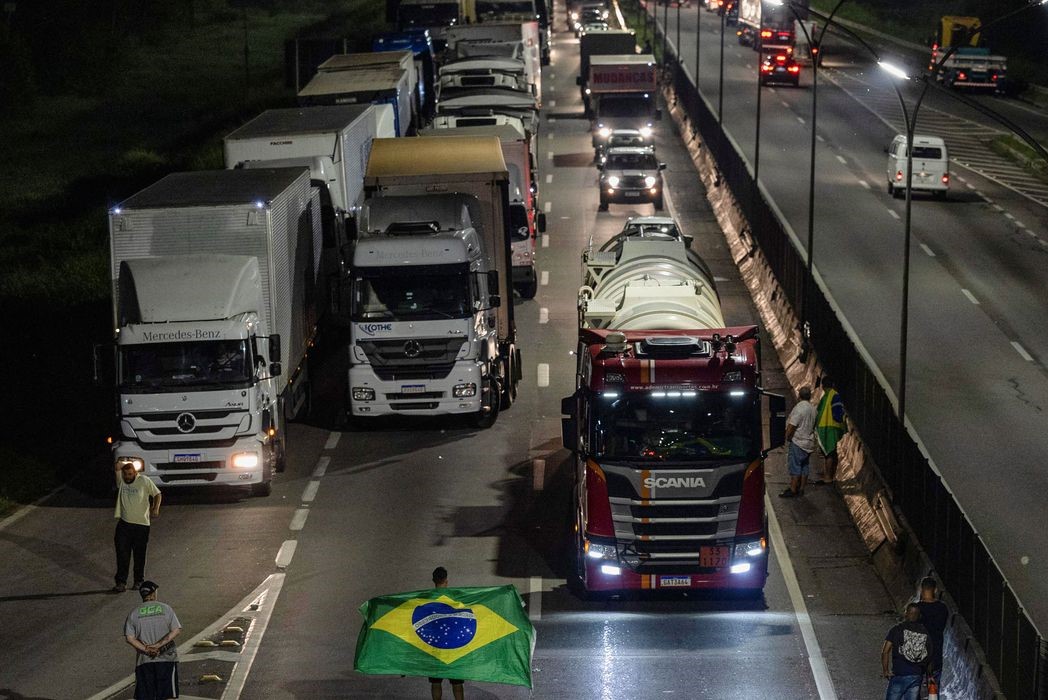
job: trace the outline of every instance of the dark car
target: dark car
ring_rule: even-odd
[[[601,171],[599,183],[600,191],[600,211],[607,211],[609,203],[653,202],[656,211],[663,210],[663,186],[662,171],[666,165],[658,161],[652,148],[624,147],[610,148],[598,166]]]
[[[783,83],[790,84],[795,87],[799,86],[800,67],[791,55],[784,53],[773,53],[764,56],[760,69],[760,80],[762,85],[774,83]]]

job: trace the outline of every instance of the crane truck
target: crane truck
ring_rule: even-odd
[[[282,471],[286,460],[286,423],[309,410],[308,350],[317,327],[317,277],[321,240],[319,198],[304,167],[174,173],[127,199],[109,212],[119,433],[112,446],[115,463],[129,463],[161,487],[212,485],[249,487],[257,495],[268,495],[273,471]]]
[[[936,79],[945,86],[956,89],[986,90],[1001,93],[1006,91],[1007,60],[1005,56],[992,54],[989,49],[982,45],[981,22],[977,17],[963,16],[942,16],[928,69],[935,72]],[[940,66],[943,57],[953,47],[958,47],[950,57]]]
[[[591,248],[583,253],[583,285],[580,289],[576,392],[562,401],[564,446],[575,454],[574,505],[575,575],[586,594],[648,589],[726,588],[759,595],[767,578],[768,552],[763,459],[768,449],[783,445],[785,428],[784,399],[762,391],[758,332],[755,326],[726,327],[712,276],[671,218],[651,217],[632,221],[596,252]],[[771,414],[768,439],[763,436],[762,406],[766,402]]]
[[[513,317],[507,169],[498,137],[378,139],[373,144],[365,176],[365,200],[353,255],[348,413],[353,420],[379,416],[469,415],[477,427],[488,428],[514,400],[521,370]]]

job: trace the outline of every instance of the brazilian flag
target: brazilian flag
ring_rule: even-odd
[[[358,639],[354,662],[355,670],[368,674],[423,676],[492,682],[532,687],[531,664],[535,635],[516,588],[511,585],[494,587],[439,588],[380,596],[367,601],[359,609],[365,620]]]

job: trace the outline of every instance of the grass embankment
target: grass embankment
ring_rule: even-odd
[[[98,453],[112,417],[110,392],[92,387],[92,343],[108,340],[109,292],[107,208],[172,171],[222,167],[221,137],[267,107],[294,105],[294,92],[284,85],[284,40],[300,34],[358,38],[369,46],[371,33],[383,30],[384,5],[376,0],[259,0],[257,8],[233,9],[223,0],[214,0],[197,11],[192,25],[177,21],[131,38],[91,69],[99,78],[56,94],[42,94],[0,116],[4,137],[4,156],[0,179],[0,314],[5,320],[6,342],[0,345],[0,358],[10,378],[5,402],[13,411],[0,444],[0,517],[18,503],[30,502],[65,479]]]
[[[619,6],[626,24],[626,29],[633,29],[636,36],[636,42],[639,47],[644,47],[649,42],[657,61],[662,62],[662,49],[661,42],[656,40],[653,24],[650,19],[645,17],[645,10],[637,0],[619,0]]]
[[[1048,182],[1048,164],[1041,154],[1036,151],[1024,141],[1010,134],[995,137],[990,143],[991,149],[995,152],[1011,160],[1026,169],[1033,175],[1044,181]]]

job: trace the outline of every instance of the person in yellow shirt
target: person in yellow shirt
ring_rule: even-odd
[[[834,483],[839,459],[837,449],[838,443],[847,431],[847,427],[844,404],[835,387],[835,382],[830,376],[824,376],[821,381],[821,385],[824,391],[816,411],[817,415],[815,433],[821,450],[825,456],[823,471],[823,479],[815,482],[817,484]]]
[[[119,593],[127,590],[127,576],[132,554],[134,558],[134,590],[138,589],[143,581],[146,553],[150,531],[151,519],[158,517],[162,498],[159,488],[147,477],[138,472],[131,462],[117,462],[115,469],[115,476],[118,493],[114,516],[117,520],[114,538],[117,566],[112,592]]]

